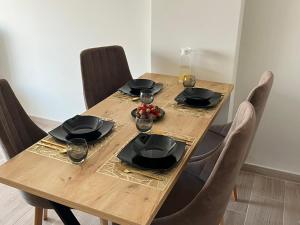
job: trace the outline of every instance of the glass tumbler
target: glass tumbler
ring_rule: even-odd
[[[137,116],[136,121],[136,128],[141,132],[145,133],[151,130],[153,123],[153,119],[151,117],[143,118],[138,118]]]
[[[154,99],[154,94],[153,96],[152,90],[148,89],[143,89],[145,90],[141,90],[140,93],[140,98],[141,102],[146,104],[150,104],[152,103]]]
[[[74,139],[70,139],[67,145],[67,154],[71,161],[75,164],[80,164],[84,162],[87,156],[88,152],[88,145],[85,139],[81,138],[72,138]]]
[[[196,79],[194,75],[185,75],[183,78],[183,86],[186,87],[194,87],[196,82]]]

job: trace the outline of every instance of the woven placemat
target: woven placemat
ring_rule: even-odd
[[[172,175],[172,170],[162,172],[151,170],[146,170],[148,171],[138,169],[120,161],[121,160],[117,158],[118,152],[117,152],[96,171],[101,174],[110,176],[119,179],[145,186],[159,190],[164,190],[169,183]],[[184,141],[185,138],[187,138],[186,142],[187,144],[185,153],[191,149],[191,146],[195,139],[196,138],[190,137],[180,137],[176,138],[176,136],[170,134],[168,135],[180,141]],[[120,149],[121,151],[130,141],[129,139],[128,143],[124,144]],[[159,134],[167,135],[167,132],[159,132]],[[157,132],[152,132],[155,133]]]
[[[61,153],[57,150],[43,146],[40,145],[41,142],[37,142],[37,143],[25,150],[45,157],[47,157],[53,159],[58,160],[62,162],[72,164],[72,163],[67,154],[65,153]],[[122,126],[121,124],[112,120],[109,120],[114,122],[114,126],[110,133],[97,142],[93,144],[89,144],[88,149],[89,147],[88,154],[86,160],[90,158],[99,150],[111,140],[116,134],[116,130]],[[42,140],[44,140],[63,145],[67,147],[66,145],[60,142],[57,142],[54,138],[49,135]],[[106,119],[104,120],[108,120],[110,119]]]
[[[120,91],[115,92],[114,94],[110,95],[115,98],[124,100],[136,102],[140,102],[139,97],[130,96]]]
[[[165,107],[168,107],[178,111],[186,113],[192,116],[198,117],[209,116],[210,116],[210,114],[214,112],[215,107],[206,109],[202,108],[195,108],[187,106],[183,104],[179,104],[175,102],[170,102],[172,103],[168,103]]]

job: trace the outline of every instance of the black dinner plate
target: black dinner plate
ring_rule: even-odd
[[[185,98],[188,99],[199,101],[207,101],[211,98],[214,97],[215,94],[216,93],[208,89],[202,88],[184,88],[186,89],[182,92]]]
[[[155,170],[168,170],[174,167],[180,160],[185,152],[186,143],[174,140],[169,137],[161,135],[138,134],[135,138],[130,141],[121,151],[117,156],[121,161],[125,162],[131,166],[146,170],[150,169]]]
[[[119,87],[119,91],[130,96],[135,97],[140,95],[140,90],[131,89],[127,82],[125,85],[120,88]],[[154,83],[153,87],[148,90],[151,90],[153,95],[154,95],[161,91],[162,87],[163,89],[163,84],[159,83]]]
[[[99,140],[108,134],[112,129],[114,125],[114,123],[115,122],[102,120],[103,122],[102,126],[96,131],[90,134],[91,135],[76,136],[76,138],[82,138],[86,139],[86,141],[90,143],[95,142]],[[57,127],[49,132],[50,135],[54,138],[58,140],[63,142],[67,142],[71,139],[75,137],[71,135],[62,127],[64,126],[61,125]]]
[[[127,82],[127,83],[130,88],[135,90],[150,89],[154,86],[155,82],[151,80],[147,79],[134,79]]]
[[[156,118],[152,121],[157,121],[163,118],[165,114],[165,111],[163,109],[159,108],[160,109],[160,113],[162,115],[158,117],[154,117]],[[132,110],[131,113],[132,117],[136,118],[137,108],[136,108]]]
[[[206,100],[202,100],[190,99],[186,98],[186,97],[182,91],[175,99],[175,100],[178,104],[182,104],[188,106],[196,108],[202,108],[207,109],[215,107],[221,101],[223,94],[215,92],[214,91],[214,95],[210,98]]]
[[[103,124],[103,120],[100,119],[100,118],[92,116],[85,116],[77,115],[65,121],[62,125],[62,126],[66,131],[69,134],[73,136],[85,136],[90,135],[95,132],[98,131]]]

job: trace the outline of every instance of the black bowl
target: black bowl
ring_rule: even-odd
[[[91,116],[84,116],[76,115],[76,116],[70,119],[69,119],[62,124],[62,126],[69,136],[79,136],[90,135],[94,133],[97,133],[99,129],[103,124],[103,121],[97,117]]]
[[[184,97],[187,99],[197,101],[209,101],[210,98],[214,97],[215,93],[215,92],[212,91],[207,89],[201,88],[186,88],[183,92]]]
[[[158,159],[165,158],[171,155],[172,151],[176,145],[176,141],[170,137],[161,135],[153,134],[152,135],[142,134],[139,138],[135,139],[134,143],[134,147],[138,155],[139,156],[144,158],[153,159]]]
[[[151,80],[145,79],[134,79],[129,81],[128,82],[128,86],[133,90],[135,90],[150,89],[154,86],[155,82]]]

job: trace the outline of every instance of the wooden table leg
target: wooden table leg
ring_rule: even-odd
[[[35,207],[35,214],[34,221],[34,225],[42,225],[42,224],[43,208],[41,208]]]
[[[48,209],[44,209],[43,219],[46,220],[48,219]]]
[[[100,218],[99,217],[100,221],[100,225],[108,225],[108,220],[107,220]]]

